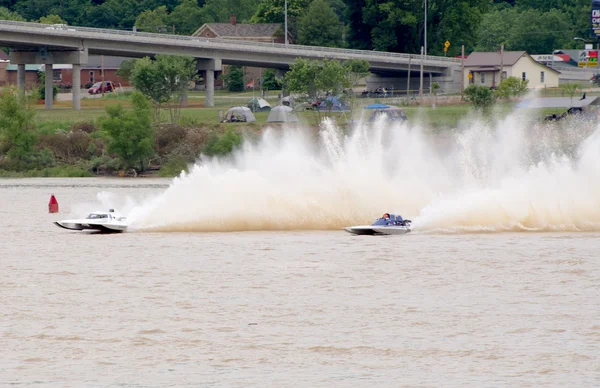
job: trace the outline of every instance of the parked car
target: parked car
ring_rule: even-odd
[[[89,95],[90,94],[98,94],[102,93],[102,89],[104,89],[104,92],[112,92],[115,90],[115,86],[113,82],[111,81],[104,81],[104,85],[102,87],[102,82],[97,82],[91,86],[88,90]]]

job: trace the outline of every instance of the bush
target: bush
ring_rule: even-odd
[[[59,161],[66,163],[72,163],[82,159],[86,159],[89,155],[89,150],[92,140],[88,134],[82,131],[77,131],[73,132],[59,132],[52,134],[41,134],[39,140],[38,147],[51,149]]]
[[[262,88],[270,90],[277,90],[281,89],[282,86],[280,81],[276,78],[276,71],[273,69],[266,69],[264,73],[263,74],[263,79]]]
[[[187,158],[181,156],[171,158],[159,169],[158,175],[162,177],[174,177],[180,175],[182,171],[187,171],[190,163]]]
[[[528,89],[527,85],[529,80],[523,80],[519,78],[511,76],[507,78],[501,82],[496,90],[496,94],[498,97],[507,99],[513,97],[518,97],[524,95]]]
[[[132,95],[133,110],[125,110],[122,105],[108,106],[105,108],[108,116],[100,119],[100,124],[103,131],[107,134],[108,146],[109,151],[114,153],[120,157],[123,163],[126,168],[135,168],[144,171],[147,165],[148,159],[154,155],[154,131],[151,120],[151,106],[149,100],[139,92],[135,91]]]
[[[90,165],[90,171],[96,174],[103,173],[109,173],[121,170],[123,166],[121,160],[118,158],[113,158],[105,155],[103,156],[97,157],[91,160]]]
[[[239,133],[235,133],[232,129],[228,129],[223,135],[219,136],[216,132],[212,132],[203,150],[204,153],[209,156],[225,155],[231,153],[235,147],[239,146],[242,142],[242,137]]]
[[[183,127],[175,125],[161,125],[156,127],[155,141],[156,145],[156,151],[159,156],[163,156],[170,153],[181,141],[185,139],[187,131]]]
[[[228,74],[221,74],[221,79],[225,81],[228,91],[235,92],[239,92],[244,90],[244,76],[243,71],[241,66],[230,66]]]
[[[41,100],[45,100],[45,72],[38,72],[38,77],[40,84],[39,89],[38,87],[39,93],[39,97]],[[57,85],[53,85],[53,100],[55,100],[57,96],[59,90]]]
[[[466,102],[471,102],[475,107],[477,109],[488,110],[495,102],[495,95],[493,91],[488,87],[484,85],[476,85],[472,84],[464,90],[465,98]]]
[[[98,129],[95,123],[91,122],[75,122],[71,127],[71,131],[75,132],[76,131],[81,131],[90,134]]]

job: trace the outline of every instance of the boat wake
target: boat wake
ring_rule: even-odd
[[[309,230],[339,230],[348,225],[369,224],[387,210],[413,220],[413,231],[460,232],[530,231],[600,231],[600,132],[595,124],[573,120],[565,127],[534,122],[521,114],[514,113],[489,123],[475,117],[467,118],[455,128],[428,135],[421,125],[410,123],[361,123],[347,132],[330,121],[325,121],[318,135],[301,128],[267,129],[258,141],[247,141],[227,159],[205,157],[174,180],[163,193],[124,210],[131,222],[130,230],[209,232],[214,231]],[[98,197],[105,207],[119,207],[111,196],[105,193]]]

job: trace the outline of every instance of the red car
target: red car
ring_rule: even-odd
[[[104,92],[112,92],[115,90],[115,86],[113,82],[111,81],[105,81],[103,86],[102,87],[102,82],[97,82],[94,84],[88,89],[88,93],[91,94],[98,94],[102,93],[102,89],[104,89]]]

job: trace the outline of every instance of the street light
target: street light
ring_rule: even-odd
[[[287,0],[285,0],[284,10],[285,28],[285,45],[287,48],[288,42],[288,35],[287,18]]]

